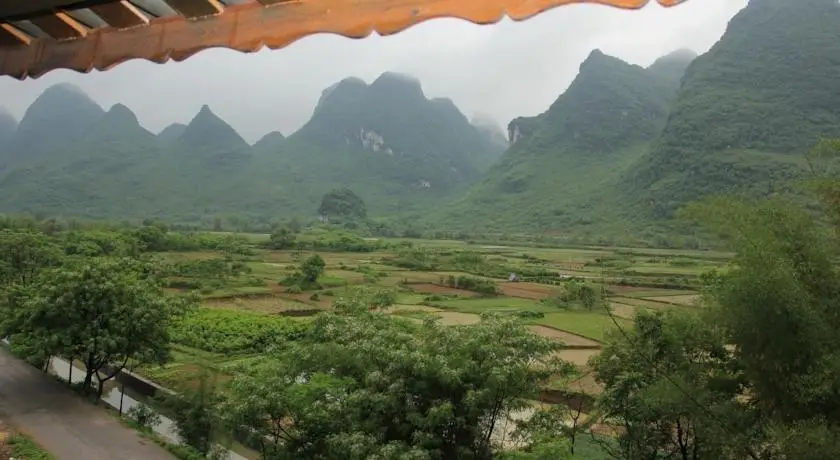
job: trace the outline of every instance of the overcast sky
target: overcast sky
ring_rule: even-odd
[[[479,26],[463,21],[442,19],[426,22],[394,36],[353,40],[331,35],[311,36],[280,50],[246,54],[225,50],[208,50],[180,63],[160,65],[134,60],[103,73],[84,75],[58,70],[38,79],[21,82],[6,77],[0,78],[0,102],[20,120],[29,104],[46,88],[58,82],[71,82],[81,87],[106,109],[119,101],[132,109],[146,128],[156,133],[172,122],[187,123],[204,103],[226,120],[251,143],[272,130],[290,134],[307,121],[323,89],[348,76],[357,76],[369,82],[386,70],[408,73],[419,78],[428,97],[450,97],[469,118],[476,113],[488,114],[504,126],[514,117],[541,113],[568,87],[589,52],[596,48],[632,63],[647,66],[659,56],[683,47],[704,53],[720,38],[730,18],[747,4],[747,0],[694,0],[669,10],[654,4],[640,11],[625,11],[597,5],[571,5],[558,8],[521,23],[505,20],[497,25]]]

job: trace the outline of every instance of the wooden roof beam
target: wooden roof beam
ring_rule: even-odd
[[[0,23],[0,46],[30,45],[33,39],[33,38],[23,31],[11,24],[5,23]]]
[[[31,19],[31,22],[51,37],[57,40],[67,40],[86,36],[89,31],[88,27],[81,23],[64,12],[56,12],[55,14],[36,17]]]
[[[98,16],[110,26],[119,29],[123,29],[145,25],[149,24],[149,18],[133,4],[125,0],[121,0],[116,2],[93,6],[89,9]]]
[[[224,5],[218,0],[165,0],[176,12],[188,18],[196,18],[221,14],[224,10]]]

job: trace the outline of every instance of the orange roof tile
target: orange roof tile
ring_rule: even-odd
[[[411,26],[433,18],[459,18],[479,24],[497,23],[505,16],[520,21],[557,6],[574,3],[596,3],[635,10],[646,5],[650,0],[2,0],[0,7],[0,74],[20,79],[35,78],[55,69],[63,68],[83,72],[108,69],[130,59],[145,59],[159,63],[171,60],[181,61],[204,49],[220,47],[253,53],[267,46],[272,49],[282,48],[303,37],[319,33],[333,33],[352,38],[363,38],[375,31],[382,36],[397,33]],[[656,0],[663,6],[673,6],[684,0]]]

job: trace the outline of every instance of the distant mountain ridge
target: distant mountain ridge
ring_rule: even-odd
[[[130,108],[119,103],[105,111],[76,86],[60,84],[49,88],[32,104],[19,124],[0,111],[0,212],[34,211],[82,217],[160,217],[168,219],[199,220],[213,215],[244,214],[270,218],[285,214],[314,215],[322,195],[339,186],[349,185],[366,200],[372,212],[393,212],[399,207],[428,204],[452,196],[479,178],[480,170],[504,149],[469,123],[450,100],[426,98],[419,83],[415,78],[388,72],[369,85],[359,80],[347,79],[326,90],[309,123],[288,138],[278,132],[270,133],[252,147],[206,104],[188,124],[172,124],[156,135],[143,128]]]

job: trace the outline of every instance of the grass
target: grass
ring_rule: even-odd
[[[329,310],[332,302],[343,295],[347,286],[359,284],[396,291],[396,307],[390,310],[394,321],[416,321],[432,316],[441,317],[441,324],[474,324],[484,312],[508,315],[529,312],[543,314],[542,318],[528,318],[530,324],[552,328],[552,335],[537,327],[538,334],[557,340],[559,331],[602,343],[615,325],[605,311],[587,311],[578,307],[562,308],[540,299],[554,298],[564,291],[566,280],[558,274],[590,277],[597,284],[604,284],[611,294],[608,300],[622,310],[616,313],[619,326],[630,328],[637,308],[687,309],[690,297],[695,295],[700,273],[726,264],[730,255],[724,253],[585,246],[554,247],[543,243],[536,245],[524,240],[516,243],[467,243],[460,241],[405,239],[388,239],[388,243],[410,241],[416,250],[427,252],[438,268],[433,271],[411,269],[398,266],[403,253],[396,249],[368,253],[318,252],[326,263],[325,272],[318,280],[324,289],[293,294],[277,283],[296,269],[312,251],[278,251],[256,248],[245,260],[251,272],[238,279],[227,279],[211,293],[204,292],[204,306],[216,310],[261,313],[260,321],[270,321],[278,315],[298,311],[300,315]],[[172,389],[194,384],[201,368],[210,368],[224,379],[238,372],[246,372],[264,357],[237,351],[222,355],[179,345],[173,348],[174,361],[163,368],[145,368],[142,374]],[[464,275],[485,278],[492,275],[502,291],[498,296],[486,296],[463,292],[450,296],[438,286],[445,277]],[[219,256],[205,251],[199,253],[165,254],[170,259],[210,258]],[[480,256],[474,266],[457,261],[461,250]],[[508,272],[518,273],[528,282],[506,283]],[[204,335],[227,329],[225,324],[212,324]],[[311,320],[306,316],[288,316],[294,322]],[[426,300],[433,294],[440,294],[439,300]],[[239,337],[235,334],[225,341],[235,341]],[[432,307],[445,311],[421,311]],[[265,237],[261,235],[251,239],[257,242]],[[315,293],[319,294],[317,301],[310,298]]]
[[[56,458],[30,438],[24,435],[18,433],[11,436],[8,440],[8,444],[11,449],[12,458],[23,460],[53,460]]]
[[[519,311],[550,312],[557,311],[557,308],[548,306],[534,301],[518,298],[496,297],[484,298],[448,300],[429,302],[431,305],[454,310],[464,313],[468,313],[481,314],[485,312],[507,313]]]
[[[608,315],[600,313],[588,312],[567,311],[569,312],[558,312],[546,314],[544,318],[537,319],[533,323],[551,327],[586,337],[600,342],[604,342],[607,332],[615,328],[613,321]],[[629,328],[633,326],[631,322],[620,318],[616,318],[620,326],[624,328]]]

